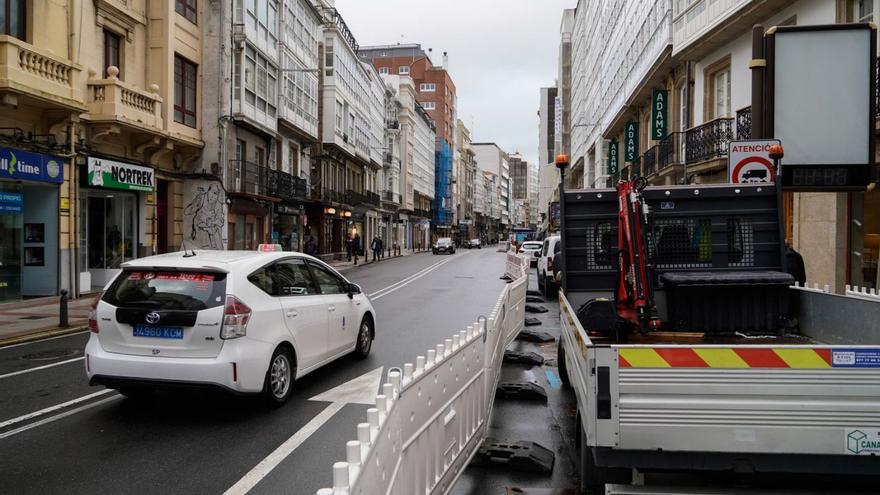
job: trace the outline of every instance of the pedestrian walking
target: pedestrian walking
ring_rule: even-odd
[[[381,241],[377,235],[372,241],[370,246],[373,253],[373,258],[374,262],[378,262],[381,254]]]
[[[304,250],[306,254],[313,256],[318,256],[318,249],[317,244],[314,237],[310,236],[305,245]]]
[[[358,256],[362,254],[362,250],[361,239],[358,233],[355,233],[352,239],[351,243],[352,247],[351,248],[354,258],[354,265],[357,265],[358,261]]]
[[[354,247],[353,243],[353,239],[349,235],[344,242],[347,256],[347,261],[350,262],[352,261],[352,256]]]

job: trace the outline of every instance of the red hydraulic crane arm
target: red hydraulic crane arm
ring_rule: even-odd
[[[640,192],[647,185],[643,178],[630,181],[623,181],[617,184],[618,206],[618,241],[619,251],[618,282],[615,296],[618,314],[623,319],[638,327],[642,332],[659,329],[660,321],[656,314],[650,270],[648,263],[646,233],[648,229],[648,207],[644,203]]]

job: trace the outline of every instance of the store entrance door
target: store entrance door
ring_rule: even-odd
[[[135,258],[135,245],[137,237],[138,217],[136,196],[130,193],[89,191],[83,202],[83,234],[86,239],[86,248],[82,262],[90,274],[92,291],[99,290],[120,272],[122,263]]]
[[[22,240],[23,218],[21,213],[13,213],[1,212],[0,217],[0,301],[7,301],[21,298]]]

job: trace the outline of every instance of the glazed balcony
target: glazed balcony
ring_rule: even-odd
[[[77,89],[77,83],[81,67],[63,58],[8,35],[0,35],[0,91],[13,93],[31,101],[36,105],[49,109],[58,107],[68,110],[82,112],[86,110],[81,90]]]
[[[158,93],[159,89],[157,85],[151,85],[150,90],[146,91],[123,81],[118,78],[119,69],[112,65],[107,69],[108,79],[94,79],[95,72],[90,70],[88,84],[88,111],[92,122],[109,123],[118,123],[143,130],[161,133],[164,125],[161,113],[162,98]]]

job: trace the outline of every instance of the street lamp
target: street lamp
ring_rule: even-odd
[[[560,242],[561,246],[560,250],[563,257],[563,269],[561,273],[562,278],[561,282],[563,293],[567,293],[567,278],[565,274],[567,267],[565,256],[566,242],[565,207],[565,171],[569,166],[569,157],[563,153],[555,157],[555,165],[559,170],[561,178],[560,187]]]

